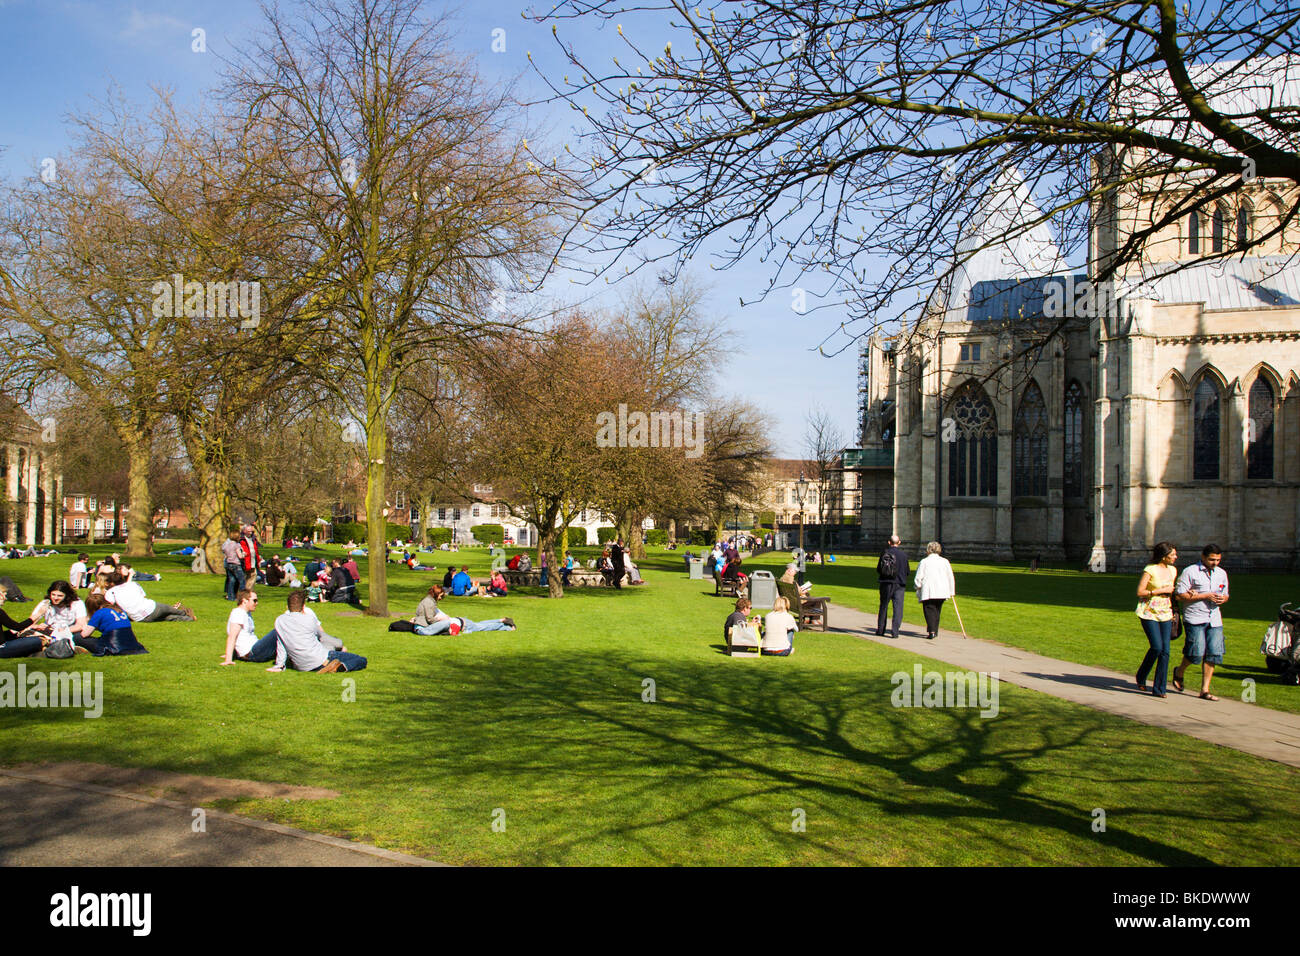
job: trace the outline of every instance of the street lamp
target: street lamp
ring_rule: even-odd
[[[739,526],[739,511],[738,504],[733,506],[734,517],[733,524],[733,528],[736,532],[738,538]]]
[[[809,484],[802,471],[796,484],[796,496],[800,511],[799,549],[800,555],[800,563],[803,564],[804,542],[804,506]]]

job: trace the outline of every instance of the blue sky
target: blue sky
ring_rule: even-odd
[[[194,102],[216,83],[220,55],[234,53],[263,22],[254,0],[131,0],[0,0],[0,173],[6,177],[31,174],[45,156],[57,156],[68,142],[67,115],[93,110],[115,84],[131,101],[146,101],[153,86],[172,89],[180,103]],[[856,349],[828,359],[815,352],[815,345],[845,317],[827,308],[800,315],[792,310],[789,290],[778,290],[765,302],[739,306],[766,285],[769,274],[761,264],[745,262],[726,271],[711,270],[707,253],[692,263],[691,273],[712,285],[711,308],[732,327],[732,359],[715,391],[740,396],[771,412],[777,424],[773,445],[782,457],[802,457],[805,413],[815,404],[827,408],[851,445],[856,439]],[[566,70],[556,54],[550,27],[522,19],[525,3],[484,0],[470,4],[428,4],[432,10],[452,12],[459,49],[476,58],[485,78],[517,81],[522,97],[540,96],[544,90],[527,62],[528,51],[541,70]],[[560,34],[594,58],[611,46],[598,24],[568,21]],[[536,115],[544,125],[554,117],[556,141],[573,140],[567,109]],[[205,30],[207,53],[193,52],[195,29]],[[494,30],[504,30],[504,51],[493,52]]]

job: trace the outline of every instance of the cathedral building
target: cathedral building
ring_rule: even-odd
[[[892,451],[892,468],[864,477],[863,533],[875,537],[892,529],[915,548],[937,539],[958,559],[1071,562],[1100,571],[1140,569],[1156,541],[1170,540],[1188,562],[1210,541],[1221,545],[1230,568],[1293,569],[1300,567],[1300,288],[1300,224],[1283,223],[1298,201],[1296,185],[1243,177],[1242,187],[1210,208],[1179,216],[1145,243],[1141,259],[1105,281],[1092,281],[1133,231],[1161,221],[1180,197],[1179,186],[1152,192],[1121,184],[1092,210],[1087,267],[1067,270],[1046,226],[1008,230],[1040,219],[1031,194],[1014,170],[1006,171],[961,239],[959,265],[935,293],[919,324],[894,337],[873,336],[861,351],[861,447],[879,458]],[[1209,263],[1191,264],[1199,255],[1231,251],[1261,237],[1264,245]],[[875,497],[892,499],[892,510],[865,507]],[[1123,170],[1129,157],[1119,153],[1112,169]]]

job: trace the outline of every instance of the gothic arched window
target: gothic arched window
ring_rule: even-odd
[[[1045,405],[1041,391],[1036,383],[1031,382],[1025,390],[1014,419],[1013,442],[1014,454],[1013,495],[1047,497],[1048,441]]]
[[[1215,480],[1219,479],[1220,457],[1220,399],[1219,390],[1209,375],[1201,379],[1194,392],[1193,403],[1193,432],[1194,438],[1193,461],[1193,478],[1200,480]]]
[[[1083,389],[1077,381],[1072,381],[1066,390],[1064,406],[1064,494],[1066,498],[1078,498],[1083,496]]]
[[[1247,433],[1247,479],[1272,479],[1274,475],[1274,391],[1263,374],[1256,377],[1249,393],[1249,421]]]
[[[1249,241],[1249,215],[1246,207],[1243,205],[1238,207],[1236,218],[1236,240],[1238,249],[1245,249]]]
[[[1212,252],[1222,252],[1224,247],[1224,241],[1226,218],[1225,212],[1222,206],[1216,206],[1213,214],[1212,225]]]
[[[1200,218],[1198,212],[1194,210],[1189,214],[1188,229],[1188,251],[1192,254],[1199,254],[1200,250]]]
[[[952,421],[952,441],[947,443],[948,455],[949,496],[993,497],[997,495],[997,424],[994,409],[986,394],[977,384],[970,382],[957,391],[948,407],[948,416]]]

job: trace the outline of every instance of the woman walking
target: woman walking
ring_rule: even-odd
[[[927,545],[927,555],[918,565],[914,580],[918,600],[922,606],[926,624],[926,639],[932,640],[937,637],[942,605],[945,600],[955,596],[955,581],[950,562],[942,556],[942,546],[935,540]]]
[[[1173,614],[1172,600],[1177,574],[1176,566],[1177,552],[1170,542],[1158,542],[1153,549],[1151,563],[1144,567],[1137,590],[1139,600],[1136,611],[1150,646],[1135,676],[1138,690],[1146,692],[1146,677],[1154,664],[1155,670],[1151,693],[1154,697],[1165,698],[1170,649]]]

